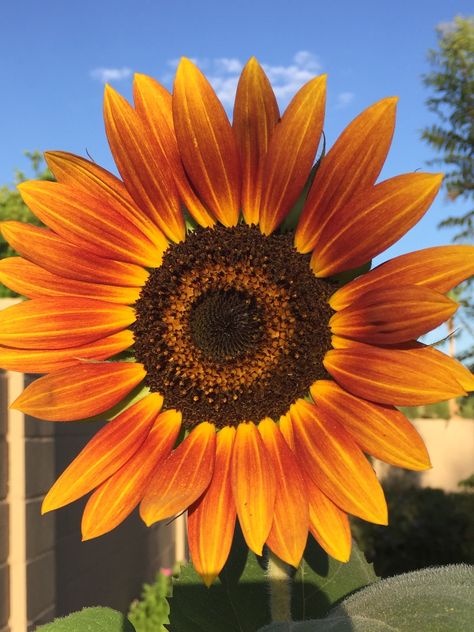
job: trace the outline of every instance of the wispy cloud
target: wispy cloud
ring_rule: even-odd
[[[452,21],[441,22],[436,25],[436,30],[442,35],[452,32],[456,29],[456,24],[454,20]]]
[[[474,16],[466,16],[462,14],[457,14],[452,20],[440,22],[436,25],[436,29],[439,34],[443,37],[447,35],[455,32],[459,27],[459,20],[468,20],[474,24]]]
[[[349,105],[353,100],[355,96],[356,95],[352,92],[342,92],[337,95],[336,103],[336,107],[340,109],[345,107]]]
[[[127,67],[117,68],[113,68],[99,67],[90,71],[90,76],[94,79],[100,81],[104,83],[115,81],[120,81],[125,79],[132,75],[132,70]]]
[[[277,98],[283,103],[287,102],[289,97],[293,95],[302,85],[321,71],[322,66],[317,56],[308,51],[299,51],[293,57],[289,64],[275,65],[264,63],[262,65],[271,82]],[[244,61],[237,58],[222,57],[211,59],[192,59],[203,70],[216,91],[217,95],[224,105],[229,106],[233,104],[239,76],[244,66]],[[174,70],[180,60],[173,59],[168,61],[167,65]],[[170,81],[172,76],[166,75],[162,80]]]

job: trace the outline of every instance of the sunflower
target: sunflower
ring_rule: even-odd
[[[331,150],[313,165],[322,134],[325,99],[325,76],[316,77],[299,90],[281,117],[270,83],[255,58],[247,63],[238,82],[232,126],[209,82],[192,62],[183,58],[177,70],[173,94],[148,76],[135,75],[133,107],[110,87],[106,87],[104,112],[107,137],[121,180],[87,159],[63,152],[48,152],[45,157],[58,182],[29,182],[19,186],[24,200],[48,229],[9,221],[2,224],[3,235],[21,256],[1,261],[0,281],[31,299],[3,311],[0,326],[0,365],[7,369],[46,374],[29,385],[12,406],[23,412],[49,421],[72,421],[99,415],[108,421],[58,479],[44,499],[43,512],[59,508],[91,492],[81,521],[84,540],[100,536],[120,524],[137,505],[147,526],[188,509],[189,546],[195,568],[209,585],[227,562],[237,517],[249,549],[260,555],[265,544],[286,563],[299,565],[309,530],[324,549],[338,560],[348,560],[351,542],[348,513],[378,524],[387,524],[387,510],[383,492],[365,453],[406,469],[422,470],[431,466],[422,439],[396,406],[425,404],[462,395],[474,387],[474,378],[461,364],[415,339],[448,319],[458,307],[444,293],[474,272],[474,247],[464,246],[435,247],[400,256],[362,274],[353,273],[409,231],[428,209],[442,182],[440,174],[410,173],[376,183],[394,134],[396,98],[384,98],[361,113],[342,133]],[[346,272],[353,280],[342,284]]]

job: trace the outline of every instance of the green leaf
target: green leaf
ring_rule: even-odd
[[[58,618],[53,622],[37,628],[38,632],[135,632],[134,628],[124,615],[109,608],[94,607],[92,608],[86,608],[79,612],[76,612],[64,618]]]
[[[173,594],[170,603],[170,621],[169,630],[175,632],[253,632],[270,621],[268,587],[264,571],[256,557],[248,551],[240,533],[237,532],[229,559],[218,580],[210,588],[206,588],[200,577],[194,570],[191,564],[182,567],[180,577],[174,581]]]
[[[279,623],[274,623],[258,630],[257,632],[353,632],[353,629],[349,620],[345,620],[344,624],[349,627],[333,627],[327,623],[327,619],[319,619],[317,620],[311,620],[303,622]],[[386,630],[383,632],[396,632],[392,630]]]
[[[310,174],[301,194],[282,222],[279,231],[283,233],[296,230],[306,199],[315,177],[317,171],[325,154],[326,142],[325,136],[323,132],[323,148],[320,156],[312,168]]]
[[[362,265],[347,271],[342,272],[331,277],[331,280],[337,282],[342,286],[348,283],[358,277],[370,271],[372,264],[372,259]]]
[[[167,599],[171,590],[171,578],[163,573],[158,572],[156,576],[155,581],[151,584],[144,584],[142,594],[140,600],[135,600],[131,605],[128,616],[129,619],[135,628],[136,632],[167,632],[163,624],[169,623],[169,604]]]
[[[474,566],[461,564],[422,570],[404,574],[380,581],[359,591],[343,601],[324,619],[301,622],[272,624],[261,629],[260,632],[428,632],[470,632],[474,618],[474,602],[472,598],[474,586]]]
[[[389,624],[401,632],[467,632],[471,630],[474,619],[474,602],[472,598],[474,586],[474,566],[461,564],[428,569],[407,573],[378,582],[343,601],[328,617],[328,623],[343,617],[350,617],[354,632],[386,632]]]
[[[175,582],[171,602],[170,631],[177,632],[253,632],[270,621],[269,587],[265,573],[263,560],[248,552],[241,535],[237,535],[230,558],[220,576],[220,580],[207,589],[199,576],[190,565],[183,567],[180,577]],[[329,557],[310,536],[305,553],[305,558],[295,576],[292,588],[293,602],[292,610],[294,619],[322,617],[338,601],[351,592],[376,580],[373,570],[355,544],[350,561],[346,564],[339,563]]]
[[[294,578],[292,608],[292,616],[294,620],[302,620],[323,617],[329,610],[333,606],[344,597],[360,588],[377,581],[373,566],[366,561],[364,554],[360,551],[354,541],[350,559],[347,563],[341,563],[328,556],[311,536],[305,551],[304,558]]]

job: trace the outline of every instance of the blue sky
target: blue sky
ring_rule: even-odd
[[[86,149],[97,162],[113,170],[103,129],[102,116],[103,79],[108,77],[116,89],[129,96],[133,71],[145,72],[171,85],[176,60],[183,55],[197,59],[203,70],[209,75],[229,109],[240,65],[255,54],[276,83],[282,106],[302,81],[323,71],[329,73],[328,102],[325,129],[329,147],[345,125],[367,105],[387,95],[400,96],[396,135],[382,177],[425,168],[432,152],[420,139],[420,129],[432,119],[424,104],[427,94],[420,77],[427,70],[426,51],[436,44],[435,26],[452,20],[456,14],[468,15],[473,4],[464,0],[425,0],[390,2],[382,0],[335,0],[323,2],[316,0],[243,0],[234,3],[187,0],[95,0],[70,1],[48,0],[39,3],[28,0],[19,7],[12,2],[3,4],[0,68],[4,87],[0,105],[0,184],[12,181],[14,167],[25,168],[24,149],[62,149],[85,155]],[[451,205],[441,193],[426,218],[390,251],[390,255],[449,241],[450,232],[435,229],[439,220],[464,205]]]

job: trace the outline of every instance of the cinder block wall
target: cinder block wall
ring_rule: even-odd
[[[175,540],[174,525],[159,524],[150,529],[145,526],[135,511],[125,522],[112,532],[91,541],[81,542],[80,523],[85,499],[55,512],[56,526],[55,552],[56,564],[56,615],[63,615],[88,605],[102,605],[125,611],[133,599],[139,595],[142,583],[153,579],[160,566],[170,566],[174,563]],[[56,434],[55,451],[55,478],[58,476],[101,425],[97,423],[71,423],[55,425]]]
[[[9,510],[6,498],[8,491],[8,460],[6,436],[7,434],[7,382],[5,372],[0,370],[0,632],[9,632],[8,622],[9,616],[9,603],[10,599],[8,558],[9,554]]]
[[[44,623],[54,618],[56,610],[56,566],[55,551],[56,547],[55,518],[54,514],[41,516],[41,503],[55,476],[55,429],[53,423],[41,422],[25,415],[25,496],[26,544],[26,602],[27,618],[31,630],[36,625]],[[33,376],[25,376],[25,387],[32,381]]]
[[[51,485],[102,424],[94,422],[44,422],[27,417],[25,426],[26,446],[26,465],[27,595],[27,616],[30,630],[59,616],[63,616],[86,606],[96,605],[109,606],[125,612],[133,599],[139,596],[143,582],[152,580],[160,566],[169,566],[174,562],[175,540],[174,525],[159,524],[148,530],[135,512],[129,519],[111,533],[89,542],[82,542],[80,530],[81,514],[86,501],[82,500],[41,517],[40,509],[43,497]]]
[[[80,532],[81,514],[85,500],[41,517],[40,508],[45,494],[59,475],[102,424],[96,423],[60,423],[39,421],[8,410],[8,403],[17,397],[23,389],[21,374],[0,371],[0,632],[29,632],[54,618],[91,605],[104,605],[126,612],[131,601],[140,595],[142,583],[151,581],[161,566],[170,566],[175,562],[176,538],[180,542],[179,550],[184,552],[184,536],[176,528],[176,522],[169,525],[161,523],[148,530],[135,513],[113,532],[93,541],[82,543]],[[0,299],[0,310],[16,303],[20,299]],[[26,376],[26,385],[35,376]]]

